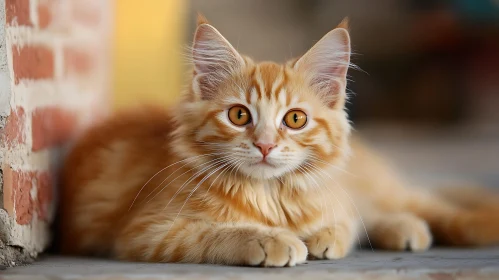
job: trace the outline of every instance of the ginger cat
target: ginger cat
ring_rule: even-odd
[[[350,64],[350,41],[346,23],[328,33],[302,57],[283,65],[270,62],[258,63],[238,53],[214,27],[201,18],[195,35],[192,50],[193,74],[191,86],[178,106],[170,109],[144,108],[120,114],[89,130],[76,144],[67,158],[63,172],[61,206],[63,251],[72,254],[103,255],[125,260],[159,262],[210,263],[233,265],[270,266],[293,266],[305,262],[307,258],[334,259],[345,257],[361,238],[379,249],[421,251],[429,248],[433,240],[450,245],[485,245],[499,242],[498,207],[493,206],[499,199],[495,198],[480,207],[466,207],[424,190],[408,188],[382,160],[350,136],[350,124],[344,109],[347,70]]]

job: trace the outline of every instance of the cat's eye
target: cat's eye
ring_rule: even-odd
[[[286,114],[283,119],[284,124],[288,127],[294,129],[298,129],[302,128],[306,125],[307,121],[307,116],[303,111],[299,110],[291,110],[286,113]]]
[[[247,124],[251,121],[251,116],[249,110],[245,107],[241,105],[238,105],[231,107],[228,112],[228,116],[230,121],[234,124],[238,126],[243,126]]]

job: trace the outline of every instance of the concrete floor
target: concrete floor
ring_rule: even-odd
[[[118,279],[146,279],[150,280],[163,279],[257,279],[261,280],[270,279],[360,279],[426,279],[438,280],[453,279],[499,279],[499,247],[478,250],[470,249],[434,249],[425,253],[408,253],[374,252],[367,250],[357,251],[345,259],[334,261],[311,261],[306,264],[291,268],[267,268],[233,267],[206,265],[128,263],[104,260],[69,258],[50,256],[43,257],[37,262],[28,266],[12,268],[0,272],[0,280],[32,280],[93,279],[105,280]]]
[[[229,267],[204,265],[124,263],[105,260],[63,258],[55,256],[43,257],[32,265],[7,269],[0,272],[0,280],[18,280],[31,279],[35,280],[90,279],[108,280],[115,279],[257,279],[288,279],[292,278],[315,279],[429,279],[437,280],[456,279],[499,279],[499,247],[483,249],[433,249],[428,252],[419,254],[386,252],[365,250],[355,252],[345,259],[336,261],[311,261],[307,264],[292,268],[271,269],[240,267]],[[409,127],[381,127],[372,125],[362,130],[367,141],[387,155],[413,184],[429,186],[450,180],[455,181],[465,180],[472,181],[493,187],[499,187],[499,132],[497,128],[481,130],[475,126],[468,128],[451,131],[444,131],[428,129],[416,129]]]

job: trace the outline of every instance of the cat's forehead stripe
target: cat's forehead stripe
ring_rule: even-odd
[[[284,87],[287,82],[287,77],[283,67],[281,67],[281,69],[279,79],[276,80],[273,86],[272,92],[273,90],[274,94],[278,96],[280,94]]]
[[[258,79],[259,77],[259,71],[257,65],[252,72],[251,78],[252,82],[251,87],[255,89],[255,92],[257,96],[257,100],[260,100],[262,97],[262,93],[261,84]]]
[[[250,90],[250,95],[256,94],[256,100],[259,101],[263,98],[265,98],[268,100],[277,99],[278,95],[285,86],[288,79],[283,66],[273,63],[263,63],[255,66],[251,73],[251,80],[252,82],[251,87],[256,91]],[[253,95],[248,98],[253,102]]]
[[[254,86],[252,81],[252,83],[250,85],[246,94],[246,98],[247,104],[251,104],[256,98],[255,94],[256,94]],[[255,71],[256,71],[256,67],[254,67],[251,69],[250,76],[253,82],[254,79]]]
[[[272,63],[263,63],[259,66],[261,81],[263,82],[263,86],[267,99],[271,99],[273,92],[272,93],[273,85],[274,83],[278,81],[281,73],[281,68],[278,64]]]

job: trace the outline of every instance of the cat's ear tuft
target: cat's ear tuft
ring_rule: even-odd
[[[350,18],[346,17],[338,24],[337,28],[342,28],[348,30],[349,30],[349,19]]]
[[[211,99],[216,92],[219,86],[242,68],[245,63],[243,58],[235,49],[219,32],[219,31],[209,24],[205,23],[201,23],[197,28],[193,41],[192,52],[192,58],[194,69],[193,89],[195,94],[200,95],[202,99]]]
[[[197,14],[197,26],[204,24],[209,24],[209,23],[205,16],[199,12]]]
[[[350,38],[348,32],[344,27],[348,27],[347,23],[342,23],[340,28],[337,28],[329,32],[295,63],[294,68],[305,76],[307,80],[317,93],[330,107],[343,106],[346,98],[346,77],[350,62]]]

